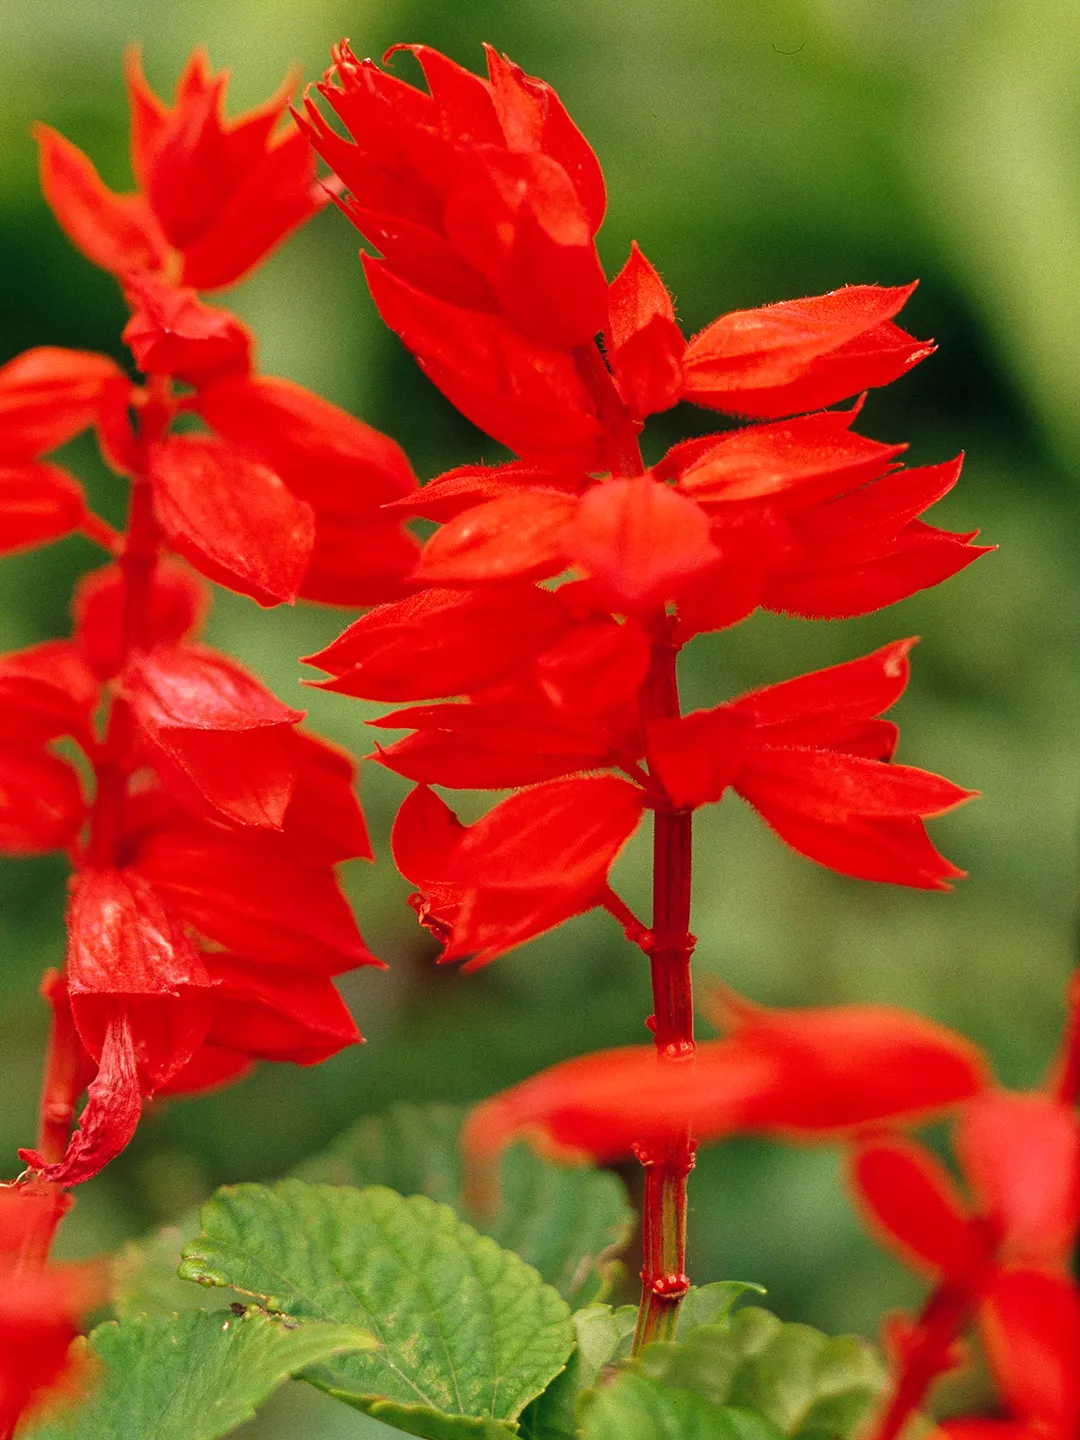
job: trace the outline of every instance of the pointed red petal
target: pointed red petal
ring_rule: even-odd
[[[962,1279],[971,1276],[986,1259],[987,1246],[971,1222],[966,1208],[947,1171],[924,1148],[904,1138],[872,1139],[855,1150],[851,1173],[855,1195],[872,1226],[907,1262],[936,1275]]]
[[[521,489],[467,510],[441,527],[425,544],[417,568],[417,577],[438,584],[462,584],[513,579],[542,579],[559,573],[566,565],[565,535],[579,508],[577,497],[546,491]]]

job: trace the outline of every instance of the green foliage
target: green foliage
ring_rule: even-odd
[[[419,1106],[399,1104],[380,1116],[363,1119],[341,1136],[325,1153],[303,1163],[295,1173],[304,1180],[359,1187],[382,1184],[403,1194],[421,1194],[452,1207],[465,1219],[534,1266],[573,1307],[583,1306],[602,1297],[613,1266],[611,1256],[626,1243],[633,1217],[620,1182],[612,1174],[588,1168],[552,1165],[524,1146],[514,1146],[502,1160],[499,1207],[489,1216],[469,1212],[463,1197],[463,1176],[458,1137],[466,1108],[446,1105]]]
[[[256,1407],[295,1371],[342,1353],[369,1349],[376,1343],[370,1334],[355,1327],[331,1324],[298,1325],[252,1306],[238,1315],[228,1310],[141,1318],[103,1324],[90,1335],[88,1347],[101,1366],[89,1403],[67,1410],[31,1432],[25,1440],[159,1440],[218,1440],[252,1417]]]
[[[330,1320],[372,1329],[379,1348],[313,1366],[301,1377],[380,1420],[430,1440],[479,1440],[500,1433],[498,1422],[513,1422],[564,1366],[575,1338],[566,1303],[521,1259],[457,1219],[453,1211],[420,1195],[406,1199],[383,1187],[354,1190],[287,1180],[272,1188],[254,1185],[225,1188],[202,1209],[203,1236],[185,1248],[181,1275],[204,1284],[230,1287],[263,1300],[267,1308],[301,1322]]]
[[[886,1381],[884,1369],[871,1344],[855,1336],[828,1337],[809,1326],[784,1323],[763,1308],[746,1307],[716,1323],[690,1329],[676,1345],[651,1345],[636,1363],[641,1373],[668,1386],[690,1391],[718,1406],[739,1406],[761,1414],[794,1440],[840,1440],[854,1433]]]
[[[585,1440],[781,1440],[780,1433],[771,1422],[760,1415],[717,1405],[692,1390],[673,1388],[639,1374],[623,1373],[600,1392],[586,1410],[582,1434]]]
[[[176,1224],[163,1227],[140,1239],[127,1242],[112,1260],[112,1302],[115,1315],[122,1320],[143,1314],[156,1315],[205,1307],[205,1296],[190,1284],[181,1280],[177,1274],[184,1245],[198,1236],[200,1227],[198,1211],[193,1211]]]

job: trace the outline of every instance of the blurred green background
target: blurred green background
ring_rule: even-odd
[[[1076,542],[1080,415],[1074,396],[1080,361],[1080,9],[1070,0],[482,0],[458,8],[428,0],[179,0],[165,7],[125,0],[0,1],[5,83],[0,93],[0,360],[40,342],[120,352],[124,308],[113,281],[74,254],[38,195],[28,125],[42,118],[91,152],[110,184],[128,186],[121,48],[141,39],[150,81],[167,91],[190,46],[205,42],[215,65],[233,67],[233,107],[261,100],[295,61],[314,79],[342,34],[372,55],[398,40],[425,40],[478,69],[485,38],[554,84],[600,155],[610,188],[601,252],[612,273],[635,237],[674,291],[688,333],[726,310],[862,282],[923,282],[902,318],[917,335],[937,337],[938,355],[866,405],[861,428],[883,440],[909,440],[913,464],[968,452],[962,483],[933,518],[1000,544],[1000,550],[946,585],[864,620],[818,625],[758,616],[729,634],[702,639],[683,660],[686,700],[695,705],[861,653],[903,634],[922,634],[909,693],[898,706],[903,758],[982,790],[985,798],[933,826],[935,840],[972,875],[947,897],[836,878],[793,855],[733,799],[700,819],[695,919],[702,990],[712,974],[771,1004],[879,1001],[914,1007],[962,1029],[987,1049],[1007,1084],[1035,1084],[1054,1045],[1071,958],[1080,792],[1080,549]],[[389,860],[386,836],[404,782],[371,765],[363,787],[380,863],[346,875],[367,940],[393,967],[342,982],[369,1043],[314,1070],[266,1066],[236,1089],[151,1114],[128,1151],[84,1191],[63,1239],[67,1253],[92,1253],[181,1212],[218,1182],[276,1176],[351,1121],[399,1099],[476,1099],[568,1054],[645,1039],[647,971],[603,916],[588,916],[470,978],[436,968]],[[914,1302],[919,1289],[862,1236],[844,1200],[838,1154],[744,1142],[704,1152],[693,1182],[692,1251],[695,1277],[761,1280],[784,1317],[872,1333],[883,1309]],[[500,452],[450,410],[375,317],[356,262],[357,236],[333,209],[296,237],[253,279],[225,297],[257,330],[263,368],[309,385],[401,440],[422,476]],[[50,860],[0,864],[5,1099],[0,1111],[0,1144],[8,1170],[32,1133],[45,1018],[34,994],[39,973],[62,955],[63,863]],[[295,702],[300,656],[335,636],[347,616],[303,605],[270,613],[222,592],[209,632]],[[0,566],[0,648],[64,633],[71,581],[97,554],[73,540]],[[283,1396],[250,1434],[372,1435],[383,1428],[308,1394]],[[359,704],[306,691],[312,724],[362,753],[370,746]],[[70,455],[104,513],[119,517],[124,496],[85,446]],[[620,888],[644,910],[647,854],[639,847],[620,861]],[[653,424],[655,447],[709,422],[681,409]]]

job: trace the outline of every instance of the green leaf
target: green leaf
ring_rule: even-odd
[[[199,1235],[200,1226],[198,1212],[192,1211],[175,1224],[163,1227],[140,1239],[127,1242],[112,1259],[112,1304],[116,1317],[122,1320],[143,1314],[158,1315],[206,1307],[206,1296],[190,1284],[180,1279],[177,1274],[184,1245]]]
[[[311,1368],[301,1377],[381,1420],[431,1440],[469,1440],[501,1434],[560,1371],[573,1349],[574,1333],[566,1303],[520,1258],[460,1221],[451,1210],[420,1195],[407,1199],[379,1186],[360,1191],[288,1180],[272,1188],[245,1185],[223,1189],[203,1208],[203,1236],[185,1248],[181,1275],[205,1284],[229,1286],[301,1321],[331,1320],[370,1328],[380,1348]]]
[[[466,1220],[526,1260],[576,1308],[601,1298],[611,1273],[611,1257],[627,1243],[633,1218],[622,1184],[610,1173],[581,1166],[559,1166],[543,1160],[525,1146],[513,1146],[502,1163],[499,1207],[491,1217],[469,1213],[463,1199],[462,1168],[458,1137],[466,1109],[447,1105],[418,1106],[399,1104],[381,1116],[363,1119],[337,1140],[326,1153],[305,1162],[295,1172],[300,1179],[342,1185],[385,1185],[403,1194],[421,1194],[450,1205]]]
[[[572,1317],[576,1334],[576,1346],[564,1369],[526,1409],[521,1417],[520,1432],[524,1440],[574,1440],[579,1432],[577,1413],[579,1395],[596,1383],[604,1366],[610,1363],[624,1347],[628,1350],[636,1325],[637,1307],[627,1306],[613,1310],[609,1305],[595,1304],[576,1312]]]
[[[699,1287],[691,1286],[684,1299],[679,1313],[679,1333],[684,1335],[689,1330],[700,1326],[720,1323],[727,1317],[741,1299],[748,1294],[765,1295],[765,1288],[751,1282],[729,1281],[719,1281]]]
[[[884,1367],[872,1345],[856,1336],[828,1337],[807,1325],[785,1324],[767,1311],[749,1306],[716,1323],[686,1331],[676,1344],[650,1346],[636,1363],[644,1374],[667,1385],[689,1390],[717,1405],[739,1406],[764,1415],[785,1434],[805,1440],[843,1439],[853,1434],[887,1381]]]
[[[585,1440],[782,1440],[780,1433],[770,1421],[759,1415],[715,1404],[692,1390],[669,1387],[644,1375],[626,1372],[591,1397],[585,1412],[582,1434]]]
[[[149,1317],[105,1323],[89,1337],[89,1348],[103,1366],[87,1402],[65,1411],[26,1435],[26,1440],[170,1440],[218,1440],[252,1417],[257,1406],[294,1372],[343,1352],[374,1346],[373,1336],[350,1326],[319,1324],[298,1326],[252,1307],[238,1315],[229,1310]]]

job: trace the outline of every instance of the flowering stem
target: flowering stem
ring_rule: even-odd
[[[659,807],[654,820],[653,924],[649,945],[654,1011],[650,1021],[661,1066],[694,1063],[693,1004],[690,961],[695,942],[690,932],[692,811]],[[680,1305],[690,1284],[685,1269],[687,1177],[694,1164],[695,1144],[689,1130],[659,1147],[639,1147],[638,1156],[645,1168],[642,1292],[634,1343],[635,1352],[650,1341],[675,1338]],[[663,617],[654,639],[651,665],[642,696],[643,719],[676,718],[680,711],[676,674],[677,647],[667,617]]]
[[[953,1366],[951,1350],[967,1324],[973,1306],[970,1288],[943,1284],[932,1295],[919,1315],[913,1339],[905,1353],[889,1403],[872,1435],[872,1440],[897,1440],[910,1418],[923,1402],[935,1380]]]

